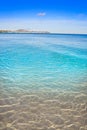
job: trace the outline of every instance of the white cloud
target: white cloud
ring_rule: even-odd
[[[41,16],[45,16],[47,14],[44,12],[40,12],[36,15]]]

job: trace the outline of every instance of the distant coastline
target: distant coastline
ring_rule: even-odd
[[[75,33],[58,33],[60,32],[56,33],[47,31],[38,31],[28,30],[24,29],[12,30],[2,29],[4,30],[0,29],[0,34],[48,34],[55,35],[53,34],[58,35],[87,35],[87,34],[83,33],[85,34]]]
[[[39,31],[27,30],[23,29],[13,30],[8,30],[4,29],[6,30],[0,30],[0,33],[11,33],[9,34],[13,33],[11,34],[15,33],[13,34],[17,33],[16,34],[20,33],[18,34],[23,33],[28,33],[26,34],[30,33],[43,34],[47,34],[51,32],[45,31]]]

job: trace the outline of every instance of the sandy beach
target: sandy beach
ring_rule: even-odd
[[[87,130],[87,95],[83,93],[75,92],[69,93],[71,92],[62,92],[42,90],[43,91],[33,92],[33,91],[29,93],[30,92],[23,92],[19,91],[15,93],[10,93],[10,95],[5,92],[2,95],[1,93],[0,102],[0,129],[3,130]]]

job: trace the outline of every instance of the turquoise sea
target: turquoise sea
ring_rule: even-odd
[[[87,115],[87,100],[86,102],[87,96],[87,35],[73,34],[0,34],[0,120],[0,124],[2,129],[8,128],[8,130],[37,130],[60,130],[72,130],[79,130],[82,128],[86,130],[87,126],[87,118],[84,116]]]

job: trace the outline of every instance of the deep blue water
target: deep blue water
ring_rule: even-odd
[[[4,88],[9,91],[11,88],[14,92],[14,89],[25,90],[29,91],[30,89],[33,90],[45,89],[60,90],[79,91],[86,92],[87,90],[87,35],[68,35],[48,34],[0,34],[0,89],[4,89]]]

